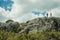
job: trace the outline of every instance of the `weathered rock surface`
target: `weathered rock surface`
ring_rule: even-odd
[[[35,33],[45,31],[51,31],[53,29],[57,30],[55,31],[60,31],[60,18],[52,17],[48,18],[44,17],[45,18],[37,18],[26,22],[25,24],[27,24],[27,25],[24,29],[19,32],[20,33],[24,33],[22,32],[29,33]]]
[[[0,22],[0,30],[4,30],[13,32],[20,33],[38,33],[43,31],[47,31],[45,32],[50,31],[53,29],[57,30],[55,31],[60,31],[60,18],[54,17],[50,17],[46,18],[48,17],[44,17],[42,18],[37,18],[30,20],[25,23],[20,23],[12,21],[14,20],[9,20],[4,23]]]

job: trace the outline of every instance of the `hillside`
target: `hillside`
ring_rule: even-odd
[[[56,31],[60,31],[60,18],[52,17],[48,17],[50,18],[43,17],[45,18],[38,18],[31,20],[30,20],[25,23],[26,25],[26,27],[21,31],[20,32],[20,33],[24,32],[31,33],[36,33],[44,31],[52,31],[54,28]]]
[[[29,20],[25,23],[21,23],[13,21],[14,20],[8,20],[5,22],[0,22],[0,40],[60,40],[60,18],[55,17],[51,17],[47,18],[48,17],[44,17],[40,18],[36,18],[31,20]]]
[[[25,23],[21,23],[15,22],[12,20],[8,20],[4,23],[0,22],[0,30],[4,30],[8,32],[23,33],[38,33],[43,31],[47,31],[45,32],[55,30],[56,31],[60,31],[60,18],[55,17],[51,17],[47,18],[48,17],[44,17],[42,18],[38,18],[30,20]]]

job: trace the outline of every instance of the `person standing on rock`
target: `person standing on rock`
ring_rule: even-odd
[[[48,13],[46,15],[48,18]]]
[[[52,17],[52,13],[50,13],[50,17]]]

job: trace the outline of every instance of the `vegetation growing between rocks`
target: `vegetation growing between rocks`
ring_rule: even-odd
[[[44,32],[44,31],[40,33],[32,34],[31,33],[29,34],[22,33],[22,34],[11,32],[7,32],[3,30],[2,32],[0,29],[0,40],[60,40],[60,32],[53,31],[51,32]]]
[[[60,18],[57,18],[54,17],[50,18],[46,19],[48,18],[39,18],[28,21],[26,23],[22,23],[16,22],[12,20],[7,20],[5,23],[1,22],[0,23],[0,40],[60,40]],[[37,32],[36,33],[36,31],[37,31]],[[32,32],[33,32],[33,33],[32,34]]]

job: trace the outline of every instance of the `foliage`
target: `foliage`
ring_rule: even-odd
[[[8,32],[3,30],[0,30],[0,40],[60,40],[60,32],[53,31],[49,32],[44,32],[32,34],[31,33],[29,34],[22,33],[22,34],[12,32]]]

